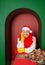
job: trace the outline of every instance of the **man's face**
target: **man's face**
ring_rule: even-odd
[[[23,30],[24,37],[27,38],[29,35],[31,33],[27,30]]]

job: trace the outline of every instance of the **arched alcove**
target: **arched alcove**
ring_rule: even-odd
[[[39,17],[38,14],[31,10],[26,8],[19,8],[21,9],[17,9],[10,13],[7,18],[6,20],[5,27],[5,41],[6,55],[6,61],[7,65],[10,65],[10,62],[15,59],[16,54],[16,50],[17,38],[21,31],[21,29],[24,25],[28,25],[31,26],[33,33],[34,36],[36,36],[37,46],[37,48],[39,48],[41,44],[41,22]]]

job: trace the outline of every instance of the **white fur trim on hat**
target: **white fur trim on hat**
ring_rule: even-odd
[[[31,31],[28,27],[24,27],[23,26],[22,31],[24,30],[28,30],[31,34],[32,33],[32,29]]]

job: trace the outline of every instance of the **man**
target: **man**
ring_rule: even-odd
[[[27,53],[27,54],[33,51],[34,49],[35,51],[36,45],[36,37],[32,35],[32,28],[31,30],[30,26],[27,26],[27,25],[23,27],[22,30],[22,31],[18,38],[17,43],[17,49],[18,53]]]

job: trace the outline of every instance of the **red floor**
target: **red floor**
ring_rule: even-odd
[[[16,58],[14,61],[13,65],[36,65],[36,63],[31,61],[27,59],[24,59]]]

